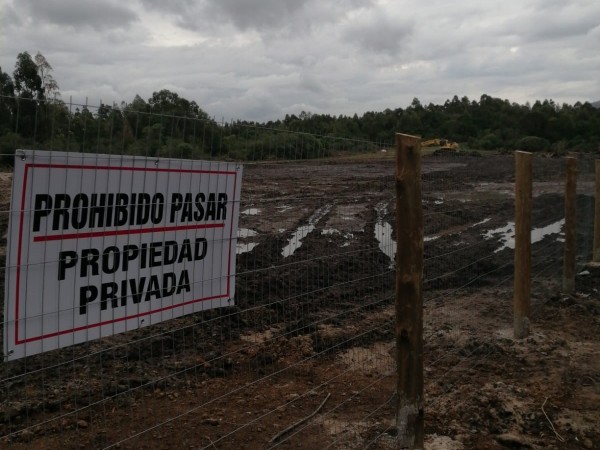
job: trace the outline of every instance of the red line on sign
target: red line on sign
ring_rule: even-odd
[[[226,295],[219,295],[185,302],[175,305],[173,305],[158,309],[123,317],[87,325],[66,330],[59,331],[16,341],[17,345],[36,341],[58,336],[72,333],[115,323],[137,318],[161,312],[195,303],[229,297]]]
[[[224,223],[215,223],[209,224],[183,226],[159,227],[138,229],[118,230],[78,233],[74,233],[55,235],[36,236],[33,240],[35,242],[60,241],[65,240],[91,238],[115,236],[128,235],[142,234],[158,232],[185,231],[190,230],[216,228],[224,228]]]
[[[127,171],[140,172],[138,171],[147,172],[163,172],[186,173],[195,173],[199,174],[203,173],[208,174],[235,175],[238,173],[234,171],[203,170],[184,169],[164,168],[133,167],[120,167],[108,166],[86,165],[53,164],[39,164],[32,164],[29,166],[36,168],[48,168],[71,169],[96,170],[110,170]]]
[[[233,220],[231,220],[230,233],[230,245],[228,261],[227,284],[226,292],[227,296],[230,296],[231,272],[231,252],[232,254],[231,244],[233,241]],[[237,172],[234,178],[234,186],[233,190],[234,194],[234,198],[237,191]],[[232,210],[234,209],[233,207]]]
[[[26,192],[29,164],[25,164],[24,170],[23,183],[21,194],[22,195],[21,204],[19,231],[17,263],[16,282],[15,328],[15,343],[19,343],[19,302],[20,284],[22,248],[23,224],[24,220]],[[5,301],[9,301],[7,298]]]

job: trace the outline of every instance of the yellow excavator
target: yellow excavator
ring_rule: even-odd
[[[440,139],[436,138],[436,139],[425,140],[421,142],[421,147],[426,147],[439,146],[441,150],[456,152],[459,150],[459,144],[455,142],[444,139]]]

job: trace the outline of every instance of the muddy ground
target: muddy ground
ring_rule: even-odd
[[[236,306],[196,314],[102,340],[7,363],[1,369],[0,443],[4,448],[80,448],[299,448],[395,448],[394,254],[394,161],[380,156],[358,159],[250,165],[245,167],[238,246]],[[512,335],[512,240],[514,164],[512,156],[430,156],[423,159],[423,205],[425,228],[425,419],[426,449],[457,449],[550,448],[561,449],[600,448],[600,268],[588,265],[593,227],[593,187],[590,169],[581,162],[578,189],[578,271],[575,294],[561,294],[563,192],[561,159],[536,159],[534,174],[532,323],[530,337],[516,341]],[[8,211],[10,174],[0,176],[1,211]],[[8,216],[3,212],[0,223],[4,235]]]

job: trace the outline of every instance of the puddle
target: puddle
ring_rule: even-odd
[[[472,225],[471,226],[471,227],[475,227],[486,223],[490,221],[491,219],[492,218],[487,218],[483,220]]]
[[[237,243],[236,246],[236,254],[239,255],[252,251],[257,245],[258,247],[258,243]]]
[[[376,205],[376,210],[378,216],[374,231],[375,237],[379,243],[379,247],[382,252],[389,257],[391,262],[389,268],[394,268],[396,253],[397,246],[396,241],[392,239],[392,227],[388,222],[384,222],[383,218],[387,212],[387,202],[382,202]]]
[[[281,254],[285,258],[293,255],[296,250],[301,247],[303,239],[314,230],[316,225],[331,209],[332,205],[326,205],[314,211],[316,212],[308,219],[308,224],[302,226],[297,229],[292,237],[288,240],[288,244],[283,249]]]
[[[531,233],[531,240],[532,244],[536,243],[543,240],[547,236],[557,234],[560,236],[556,239],[559,243],[561,238],[564,243],[564,234],[562,231],[565,222],[564,218],[558,221],[541,228],[534,228]]]
[[[392,237],[392,227],[389,223],[384,222],[383,218],[387,212],[387,203],[383,202],[376,205],[376,209],[378,217],[375,227],[375,237],[378,241],[380,250],[390,258],[391,262],[390,268],[394,268],[397,246],[396,241]],[[512,233],[512,237],[513,241],[512,245],[514,249],[514,223],[512,228],[501,229],[491,230],[484,234],[485,239],[491,239],[495,234],[504,233],[508,234]],[[443,236],[457,233],[453,233],[424,236],[423,242],[431,242],[436,240]],[[485,224],[491,220],[491,218],[487,218],[468,227],[470,228]],[[507,247],[503,246],[498,251]],[[533,231],[532,238],[533,240]]]
[[[396,242],[392,238],[392,228],[390,224],[386,222],[377,222],[375,225],[375,237],[378,241],[380,250],[389,257],[391,262],[390,267],[391,269],[394,265],[395,258],[396,252]]]
[[[493,252],[497,253],[507,248],[510,249],[514,249],[515,245],[515,222],[509,222],[506,226],[488,231],[482,234],[485,240],[496,238],[500,240],[501,246]],[[562,230],[564,223],[564,218],[558,221],[541,228],[533,228],[531,232],[531,243],[534,244],[543,240],[547,236],[555,234],[559,234],[557,242],[564,242]]]
[[[251,251],[259,244],[254,242],[246,243],[242,243],[238,242],[236,245],[236,255],[240,255]],[[258,232],[254,230],[245,228],[239,228],[237,232],[237,238],[243,238],[256,237],[258,234]]]
[[[506,248],[514,249],[514,232],[515,234],[514,226],[515,226],[514,222],[509,222],[505,227],[489,230],[481,235],[487,240],[497,237],[501,243],[500,247],[493,252],[497,253]]]
[[[251,215],[251,216],[259,214],[261,210],[257,208],[250,208],[241,212],[241,214],[246,215]]]
[[[533,229],[532,232],[532,243],[540,242],[545,236],[553,234],[563,234],[562,231],[565,221],[566,220],[562,219],[554,223],[541,228]]]
[[[379,247],[382,252],[389,257],[391,262],[389,266],[391,270],[395,267],[395,263],[397,247],[397,243],[392,237],[392,226],[388,222],[384,222],[383,218],[387,212],[387,202],[383,202],[376,205],[376,209],[378,217],[374,232],[376,238],[379,243]],[[439,234],[431,236],[425,236],[423,240],[426,242],[433,241],[440,238]]]
[[[254,230],[245,228],[239,228],[237,232],[237,237],[240,238],[254,237],[258,235],[258,234],[259,233]]]

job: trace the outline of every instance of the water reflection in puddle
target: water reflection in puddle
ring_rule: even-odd
[[[387,202],[381,202],[376,205],[377,216],[378,216],[374,231],[375,237],[379,243],[379,247],[382,252],[389,257],[391,262],[389,267],[393,269],[395,261],[397,247],[396,242],[392,237],[392,227],[388,222],[384,222],[384,218],[387,213]]]
[[[301,247],[303,239],[314,230],[316,225],[331,209],[332,205],[326,205],[314,211],[316,212],[308,219],[308,224],[300,227],[297,229],[289,240],[287,245],[283,249],[281,254],[285,258],[293,255],[296,250]]]
[[[240,238],[244,238],[257,236],[258,234],[259,233],[254,230],[245,228],[239,228],[237,233],[237,237]]]
[[[252,243],[237,243],[236,246],[236,254],[239,255],[252,251],[257,245],[258,247],[258,243],[250,242]]]
[[[485,240],[496,238],[501,242],[501,246],[493,252],[497,253],[507,248],[510,249],[515,249],[515,222],[508,222],[506,226],[488,231],[482,234]],[[558,221],[544,227],[531,229],[531,243],[533,244],[542,241],[547,236],[555,234],[558,234],[557,242],[564,242],[562,229],[564,225],[564,218]]]
[[[492,219],[490,218],[487,218],[483,219],[483,220],[472,225],[471,226],[471,227],[475,227],[486,223],[490,221]]]
[[[259,244],[255,242],[244,243],[236,242],[236,254],[240,255],[251,251]],[[245,228],[239,228],[237,232],[237,238],[243,238],[256,237],[258,234],[258,232],[254,230]]]

